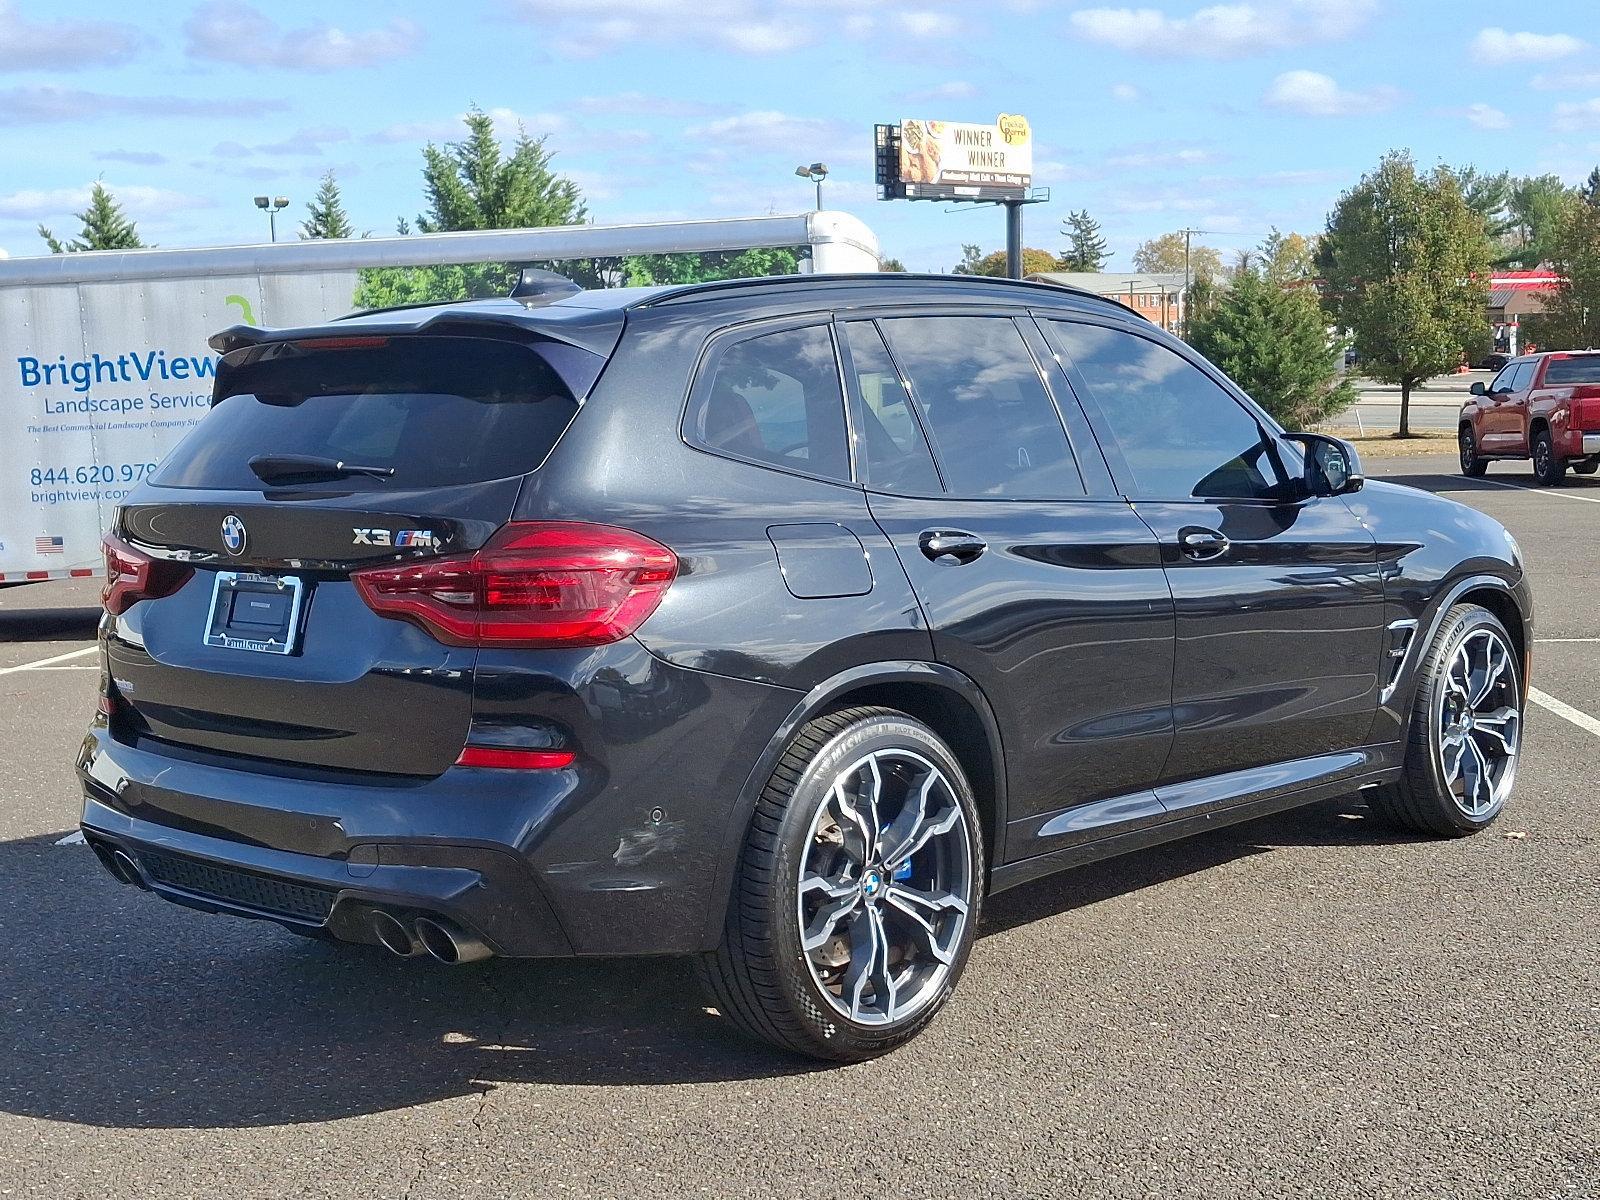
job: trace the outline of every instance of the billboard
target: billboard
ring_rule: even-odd
[[[1025,198],[1032,182],[1032,132],[1026,117],[1002,113],[990,124],[914,119],[903,119],[898,126],[878,126],[878,181],[884,198],[997,200]]]

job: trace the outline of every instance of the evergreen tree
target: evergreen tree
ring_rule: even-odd
[[[495,136],[492,117],[475,106],[465,116],[466,137],[441,147],[430,143],[423,150],[423,172],[427,211],[417,217],[416,228],[423,233],[540,227],[581,223],[588,214],[576,184],[554,172],[544,138],[533,138],[520,128],[509,155]],[[518,267],[507,264],[470,264],[466,266],[368,269],[362,272],[354,303],[365,308],[507,294],[516,281]]]
[[[1552,258],[1557,226],[1562,218],[1567,202],[1575,194],[1556,175],[1521,178],[1513,184],[1508,210],[1513,220],[1512,242],[1502,257],[1502,263],[1521,262],[1527,269],[1533,269]]]
[[[1409,154],[1394,151],[1337,202],[1316,256],[1319,272],[1326,285],[1326,304],[1336,321],[1351,332],[1365,371],[1379,380],[1399,384],[1401,395],[1399,433],[1409,437],[1409,406],[1412,389],[1430,377],[1455,369],[1465,353],[1471,362],[1488,346],[1489,332],[1484,316],[1489,272],[1489,245],[1482,218],[1465,202],[1457,175],[1444,165],[1420,177]]]
[[[1188,341],[1288,428],[1302,428],[1341,412],[1355,400],[1353,385],[1338,370],[1343,348],[1330,343],[1325,315],[1312,288],[1272,279],[1267,268],[1252,264],[1235,271],[1230,285],[1209,310],[1193,316]]]
[[[1596,165],[1589,174],[1581,190],[1585,201],[1592,207],[1600,208],[1600,165]]]
[[[324,174],[315,197],[307,206],[307,219],[301,223],[299,235],[302,240],[323,239],[340,239],[352,237],[355,231],[344,208],[334,171],[330,170]]]
[[[1087,272],[1101,272],[1109,258],[1107,242],[1101,234],[1101,225],[1091,217],[1087,210],[1072,211],[1063,223],[1063,233],[1068,243],[1068,250],[1060,257],[1059,268],[1064,271]]]
[[[97,181],[92,187],[89,205],[83,212],[76,214],[82,228],[78,237],[64,244],[41,224],[37,229],[53,254],[98,250],[119,250],[145,248],[133,221],[126,216],[110,191]]]

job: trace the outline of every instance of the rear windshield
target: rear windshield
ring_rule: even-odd
[[[1600,383],[1600,354],[1551,360],[1547,366],[1543,386],[1552,387],[1582,384]]]
[[[172,450],[153,479],[161,486],[240,490],[261,489],[265,484],[248,463],[257,456],[316,456],[393,472],[387,476],[353,475],[338,478],[339,490],[393,490],[477,482],[523,474],[538,468],[579,407],[560,370],[573,354],[596,357],[559,343],[546,348],[470,337],[408,337],[357,348],[303,349],[297,346],[274,347],[262,359],[223,369],[219,377],[219,399],[203,421]],[[328,486],[302,480],[297,486]],[[583,364],[592,379],[594,364]]]

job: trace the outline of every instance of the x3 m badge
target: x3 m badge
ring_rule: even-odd
[[[378,528],[353,528],[353,544],[380,547],[411,548],[439,548],[442,540],[433,531],[421,530],[393,530]]]

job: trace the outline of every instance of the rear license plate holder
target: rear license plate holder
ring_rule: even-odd
[[[212,647],[282,655],[292,654],[297,647],[300,617],[304,595],[304,583],[299,577],[224,571],[217,573],[203,643]]]

